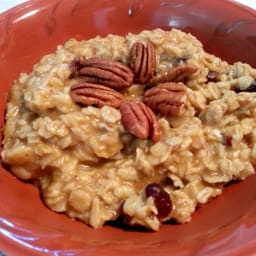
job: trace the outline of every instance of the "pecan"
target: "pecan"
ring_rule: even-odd
[[[178,116],[182,115],[185,111],[185,104],[187,96],[186,93],[186,86],[182,83],[162,83],[145,91],[144,96],[144,103],[148,106],[154,111],[164,115],[169,115]]]
[[[198,70],[198,68],[194,66],[187,64],[183,64],[185,65],[180,65],[168,70],[161,73],[151,79],[147,85],[150,86],[154,86],[160,83],[173,82],[177,83],[180,82],[184,82],[187,78]]]
[[[160,138],[160,127],[155,115],[150,108],[148,108],[145,104],[141,102],[127,101],[122,101],[120,107],[121,117],[122,123],[126,129],[130,132],[136,137],[140,139],[150,139],[154,142],[157,142]]]
[[[130,67],[133,71],[135,75],[135,81],[143,84],[147,82],[153,77],[155,69],[156,63],[156,57],[155,50],[152,44],[148,42],[147,45],[142,44],[144,43],[137,42],[132,45],[130,52],[130,61],[129,65]]]
[[[95,57],[96,58],[90,58],[81,60],[81,64],[82,68],[78,71],[78,75],[83,77],[83,80],[86,82],[105,85],[112,88],[117,89],[125,88],[131,86],[132,82],[133,82],[134,76],[133,72],[126,66],[119,62],[104,59]]]
[[[114,108],[119,108],[120,104],[123,99],[123,98],[122,94],[118,92],[113,89],[106,86],[97,84],[89,83],[83,82],[85,83],[76,84],[72,85],[70,91],[70,95],[73,101],[78,104],[82,104],[83,106],[87,106],[94,105],[92,106],[102,107],[106,105],[110,106]]]

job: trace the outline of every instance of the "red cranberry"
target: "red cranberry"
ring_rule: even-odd
[[[78,58],[74,58],[76,59],[73,59],[69,66],[71,70],[71,74],[70,77],[72,78],[76,76],[78,71],[82,68],[81,60]]]
[[[246,90],[248,92],[255,92],[256,90],[256,79],[254,79],[252,83],[250,85]]]
[[[147,185],[146,190],[145,188],[146,197],[152,197],[154,200],[154,202],[158,211],[158,218],[161,219],[165,217],[171,212],[172,208],[172,203],[169,195],[160,185],[156,183],[152,183],[152,184]]]
[[[219,80],[219,73],[215,71],[209,71],[208,75],[207,76],[207,82],[218,82]]]
[[[247,88],[242,90],[238,88],[235,90],[237,93],[242,92],[256,92],[256,79],[254,79],[251,84]]]
[[[228,146],[232,146],[232,136],[226,136],[225,140],[225,144]]]

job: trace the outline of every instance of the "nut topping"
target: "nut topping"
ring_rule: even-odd
[[[198,68],[194,66],[186,64],[182,65],[180,65],[161,73],[154,77],[149,81],[148,86],[154,86],[160,83],[173,82],[177,83],[178,82],[184,82],[187,78],[198,70]]]
[[[85,105],[83,106],[88,106],[93,105],[98,107],[102,107],[106,105],[110,106],[114,108],[119,108],[120,104],[123,99],[123,95],[118,92],[106,86],[97,84],[88,83],[84,82],[86,83],[75,84],[71,87],[70,94],[70,95],[72,99],[75,103]]]
[[[154,142],[158,141],[160,138],[160,128],[154,113],[153,113],[151,109],[141,102],[126,101],[122,101],[120,106],[121,118],[124,127],[136,137],[140,139],[150,139]]]
[[[151,88],[147,90],[144,94],[144,103],[152,109],[152,110],[164,115],[169,115],[178,116],[182,115],[185,111],[185,103],[187,98],[186,91],[186,86],[182,83],[163,83]]]
[[[129,64],[135,75],[135,81],[143,84],[147,82],[153,77],[155,69],[156,61],[155,50],[152,44],[151,43],[147,43],[146,47],[143,43],[137,42],[132,45],[130,52],[130,62]]]
[[[100,58],[94,57],[96,58],[90,58],[81,60],[81,64],[82,68],[78,71],[78,75],[83,77],[83,80],[86,82],[105,85],[112,88],[117,89],[125,88],[131,86],[134,76],[133,72],[126,66],[119,62],[107,60]]]

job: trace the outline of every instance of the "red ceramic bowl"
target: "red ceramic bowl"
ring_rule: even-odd
[[[250,9],[226,0],[207,1],[203,0],[110,0],[36,0],[28,2],[0,15],[0,68],[1,72],[0,81],[0,109],[1,125],[3,125],[6,97],[13,81],[20,72],[29,72],[42,55],[54,51],[57,45],[63,43],[72,36],[78,39],[88,39],[97,35],[104,35],[111,33],[124,35],[128,32],[138,32],[145,29],[152,29],[158,27],[168,29],[175,27],[194,34],[203,42],[206,50],[219,56],[230,62],[241,60],[256,67],[256,12]],[[256,175],[249,177],[246,181],[234,184],[226,188],[221,196],[213,200],[195,213],[191,222],[184,225],[163,225],[159,232],[146,232],[126,230],[120,227],[106,226],[99,230],[94,230],[77,221],[73,221],[65,216],[51,212],[41,202],[36,188],[29,184],[21,182],[2,167],[0,171],[0,250],[5,254],[14,256],[21,255],[128,255],[135,253],[139,255],[198,255],[216,256],[223,255],[255,255],[256,249]]]

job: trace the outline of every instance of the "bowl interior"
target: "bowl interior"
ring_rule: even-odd
[[[79,39],[88,39],[97,35],[105,36],[109,33],[123,35],[129,32],[139,32],[146,29],[160,28],[168,30],[174,27],[190,32],[199,38],[204,45],[206,50],[221,57],[229,62],[240,61],[247,62],[256,68],[256,53],[255,49],[256,37],[256,13],[252,10],[240,6],[228,1],[218,0],[214,1],[194,0],[161,1],[157,0],[128,0],[116,1],[106,0],[84,1],[55,0],[49,1],[38,0],[28,2],[0,16],[0,68],[1,72],[0,101],[1,126],[3,127],[6,99],[13,80],[22,72],[30,72],[33,66],[42,56],[55,50],[57,45],[63,43],[71,37]],[[245,181],[227,186],[221,196],[215,199],[196,212],[191,223],[183,225],[164,225],[158,233],[140,231],[108,225],[101,230],[96,231],[77,221],[73,221],[62,215],[51,212],[41,202],[36,188],[29,184],[20,182],[3,167],[1,168],[0,182],[1,186],[0,201],[0,244],[3,244],[3,250],[13,255],[20,253],[35,255],[46,253],[60,255],[69,255],[64,253],[99,255],[115,255],[119,254],[130,255],[131,251],[137,252],[143,255],[155,253],[162,255],[173,253],[184,255],[216,255],[221,252],[230,255],[239,255],[256,249],[256,243],[254,239],[256,232],[256,175],[252,176]]]

